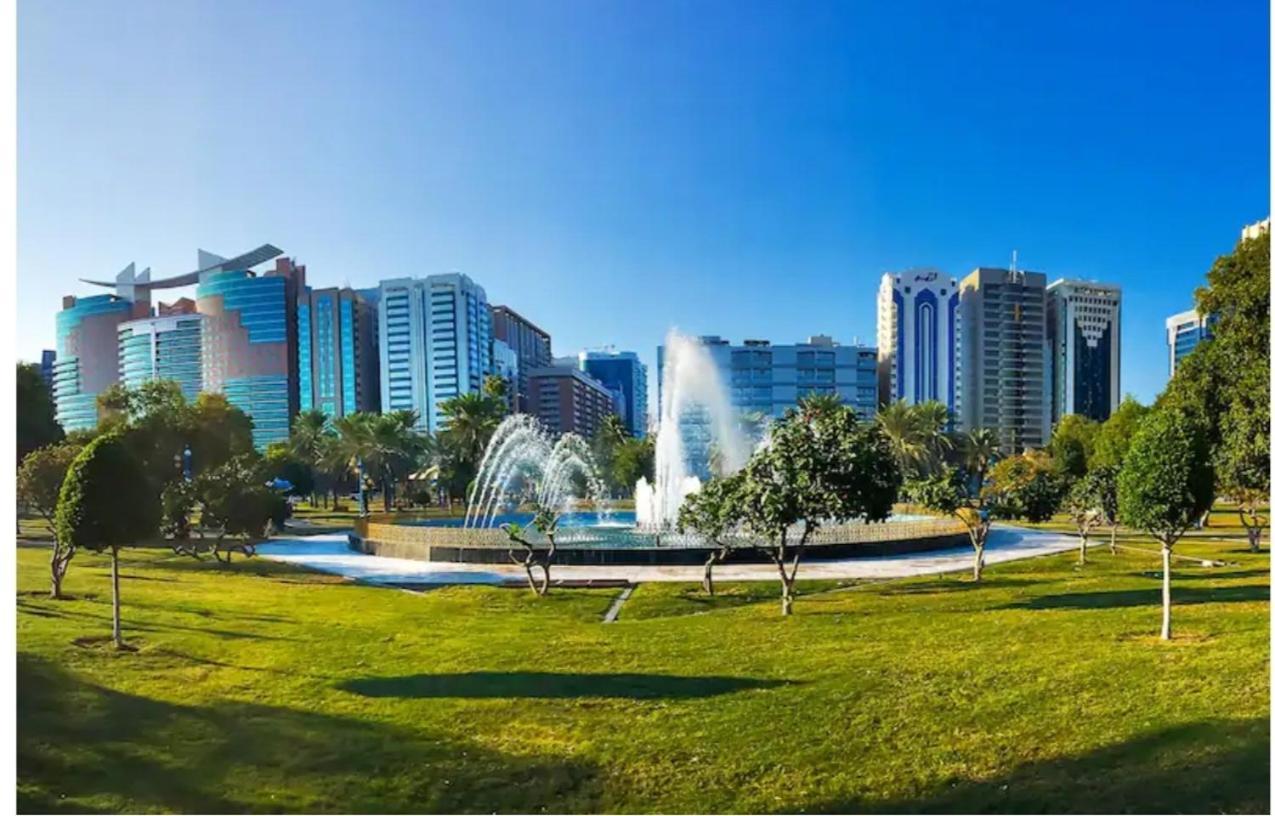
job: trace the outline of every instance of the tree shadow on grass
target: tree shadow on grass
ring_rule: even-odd
[[[1171,577],[1174,582],[1180,581],[1225,580],[1253,578],[1269,578],[1271,572],[1267,569],[1248,569],[1233,571],[1228,571],[1224,569],[1209,569],[1202,571],[1173,571]],[[1160,572],[1142,571],[1143,572],[1132,573],[1138,577],[1160,579]]]
[[[129,617],[129,604],[125,600],[122,604],[122,626],[126,639],[129,631],[154,633],[167,631],[180,632],[194,632],[234,640],[299,641],[296,637],[200,626],[189,626],[170,622],[160,623],[149,621],[139,621]],[[40,605],[19,599],[17,605],[19,614],[31,614],[39,617],[83,620],[109,630],[111,625],[109,601],[98,599],[94,601],[103,607],[100,615],[89,611],[68,608],[64,606],[55,607]]]
[[[208,700],[206,705],[183,705],[120,692],[85,681],[43,659],[20,652],[18,662],[17,778],[19,812],[152,811],[183,812],[486,812],[595,811],[600,809],[601,771],[590,763],[547,756],[503,754],[415,729],[293,709],[223,700]]]
[[[1069,593],[1037,596],[1001,606],[1000,609],[1095,609],[1143,606],[1157,606],[1161,604],[1161,589],[1157,587],[1143,589]],[[1172,591],[1172,602],[1176,605],[1262,601],[1269,601],[1270,585],[1245,584],[1247,585],[1208,588],[1186,587],[1174,587]]]
[[[989,779],[951,779],[914,797],[880,800],[848,798],[801,808],[804,812],[843,813],[1270,813],[1270,720],[1257,718],[1240,720],[1209,720],[1167,728],[1073,757],[1056,758],[1020,765],[1005,775]]]
[[[790,685],[790,681],[724,676],[687,676],[626,673],[470,672],[450,674],[422,674],[394,677],[374,677],[353,679],[338,684],[338,688],[365,697],[426,698],[531,698],[552,699],[575,698],[614,698],[638,700],[704,698],[741,691]]]

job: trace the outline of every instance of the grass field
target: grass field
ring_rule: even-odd
[[[109,580],[105,558],[77,555],[66,584],[72,601],[47,600],[45,550],[18,548],[18,773],[20,810],[318,811],[908,811],[1269,812],[1269,552],[1249,555],[1241,542],[1199,539],[1180,544],[1182,552],[1233,562],[1224,568],[1176,567],[1175,642],[1158,642],[1157,557],[1096,548],[1083,570],[1069,554],[991,567],[981,587],[954,575],[854,586],[804,584],[792,619],[780,618],[774,585],[726,585],[714,600],[685,585],[642,585],[612,625],[599,623],[616,590],[556,590],[539,601],[526,591],[466,586],[418,594],[359,586],[259,560],[220,567],[150,549],[127,552],[122,579],[126,634],[139,652],[109,651]]]

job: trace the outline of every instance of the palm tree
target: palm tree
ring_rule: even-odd
[[[449,481],[454,486],[464,476],[461,492],[467,506],[469,485],[476,474],[477,469],[487,445],[506,412],[506,406],[498,399],[483,393],[465,393],[439,404],[445,427],[443,432],[454,455],[454,465],[458,470]]]
[[[941,468],[953,446],[953,441],[948,432],[951,424],[951,416],[946,405],[938,401],[927,401],[914,406],[911,410],[916,423],[917,430],[926,450],[924,465],[927,474],[933,474]]]
[[[971,431],[964,435],[962,442],[962,455],[965,467],[976,479],[976,490],[981,493],[984,480],[987,472],[995,461],[999,452],[998,438],[992,429],[980,428]]]
[[[293,421],[289,442],[290,451],[311,470],[312,481],[316,488],[311,491],[311,505],[316,505],[316,493],[320,492],[319,485],[322,477],[328,475],[321,466],[323,451],[327,439],[334,435],[327,414],[320,409],[312,409],[297,414]]]
[[[926,438],[917,416],[912,407],[903,401],[895,401],[879,410],[876,417],[877,424],[888,440],[902,471],[909,476],[914,474],[927,453]]]
[[[800,406],[812,415],[834,412],[843,406],[841,398],[837,393],[827,393],[809,392],[799,399]]]

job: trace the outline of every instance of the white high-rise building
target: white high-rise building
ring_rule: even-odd
[[[439,404],[460,394],[480,391],[486,375],[492,372],[491,347],[491,318],[484,289],[463,274],[444,274],[418,279],[404,278],[380,282],[379,341],[382,412],[413,410],[420,415],[419,427],[434,432],[444,426]]]
[[[961,348],[959,289],[957,280],[933,269],[916,269],[900,273],[888,273],[882,276],[877,302],[878,393],[882,405],[899,399],[913,404],[938,400],[947,406],[954,420],[961,414],[960,370]]]
[[[1056,424],[1063,415],[1074,413],[1104,422],[1118,406],[1120,398],[1121,290],[1119,286],[1088,281],[1061,279],[1048,285],[1046,291],[1046,321],[1050,360],[1052,422]]]

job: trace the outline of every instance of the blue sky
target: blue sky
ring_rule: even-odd
[[[667,328],[788,343],[816,333],[875,342],[875,291],[882,272],[931,265],[959,277],[977,265],[1007,265],[1014,248],[1024,268],[1124,286],[1123,390],[1150,400],[1168,378],[1163,318],[1186,307],[1215,256],[1232,248],[1241,227],[1269,211],[1268,13],[1266,3],[1055,3],[373,2],[24,2],[18,9],[19,356],[30,359],[52,344],[61,295],[89,292],[76,278],[110,276],[133,260],[163,276],[194,269],[196,247],[230,255],[269,241],[307,264],[312,283],[369,286],[384,278],[461,270],[485,286],[492,303],[508,303],[553,333],[556,354],[606,344],[637,350],[654,370],[654,350]]]

